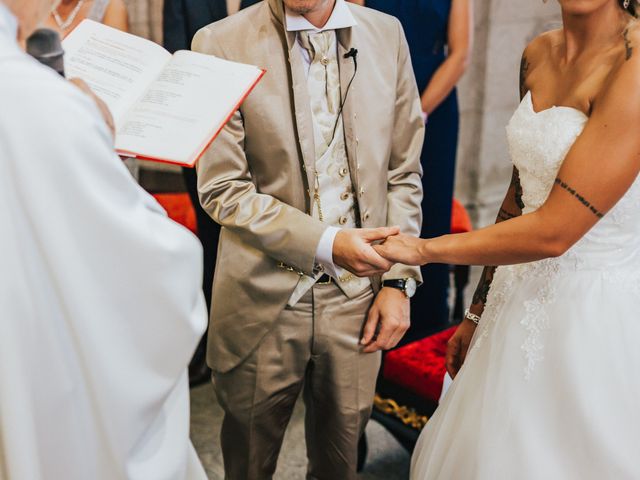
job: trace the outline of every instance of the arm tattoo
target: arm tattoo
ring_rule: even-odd
[[[484,268],[480,281],[476,290],[473,295],[472,302],[473,305],[484,305],[486,302],[490,288],[496,268],[497,267],[489,266]]]
[[[633,52],[633,48],[629,39],[629,28],[628,28],[624,30],[623,35],[624,42],[625,46],[625,60],[629,60],[632,56]]]
[[[520,81],[519,80],[520,88],[520,97],[522,101],[527,92],[526,84],[526,78],[530,65],[524,53],[521,60],[520,69],[520,77],[519,75]]]
[[[523,191],[520,180],[518,171],[514,169],[514,176],[515,200],[516,204],[521,211],[526,207],[522,199],[523,195]]]
[[[596,217],[601,218],[605,215],[598,210],[587,200],[583,196],[576,192],[576,190],[571,187],[566,183],[559,178],[555,178],[555,184],[559,186],[573,196],[582,204],[592,212]]]
[[[520,215],[517,215],[509,212],[503,208],[501,208],[498,214],[498,219],[504,221],[505,221],[516,217]]]

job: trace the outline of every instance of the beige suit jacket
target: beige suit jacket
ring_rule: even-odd
[[[267,73],[198,163],[198,187],[202,206],[222,227],[214,282],[208,354],[209,363],[216,371],[225,372],[235,367],[253,351],[283,310],[298,281],[300,273],[313,274],[317,245],[327,226],[310,216],[311,200],[309,192],[315,160],[313,127],[303,60],[294,32],[286,32],[282,0],[266,0],[226,19],[203,28],[194,39],[192,50],[265,68]],[[346,144],[353,185],[358,198],[360,220],[363,227],[399,225],[405,234],[420,235],[422,194],[420,156],[424,133],[419,97],[403,31],[397,19],[373,10],[349,4],[358,26],[337,31],[342,92],[343,98],[354,71],[353,59],[343,57],[352,47],[358,49],[358,70],[343,110]],[[420,278],[419,269],[396,264],[384,278]],[[379,286],[380,278],[372,279],[375,287]]]

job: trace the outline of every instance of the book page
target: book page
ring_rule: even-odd
[[[178,51],[167,65],[156,81],[152,83],[143,96],[129,112],[123,125],[117,132],[116,147],[120,152],[135,152],[145,157],[184,164],[191,164],[235,110],[263,73],[258,67],[223,60],[212,56],[188,51]]]
[[[67,78],[79,78],[85,81],[96,95],[104,101],[111,110],[117,129],[121,126],[126,113],[143,94],[147,87],[160,73],[172,56],[165,50],[153,42],[120,31],[90,20],[85,20],[62,42],[65,53],[65,71]]]

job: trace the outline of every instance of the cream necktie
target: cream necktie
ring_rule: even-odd
[[[325,140],[324,145],[316,145],[316,158],[321,157],[329,147],[333,139],[339,107],[340,95],[339,69],[335,53],[336,47],[336,40],[334,31],[326,31],[319,33],[315,33],[303,30],[300,34],[300,43],[309,53],[311,60],[308,77],[308,83],[312,113],[320,129],[322,136]]]

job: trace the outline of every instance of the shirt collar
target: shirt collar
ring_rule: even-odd
[[[17,42],[18,26],[18,22],[16,18],[10,10],[4,4],[1,0],[0,1],[0,35],[4,36],[9,37],[12,42]]]
[[[334,30],[353,27],[357,25],[357,23],[345,1],[346,0],[336,0],[334,8],[332,13],[326,24],[322,28],[317,28],[301,15],[291,12],[285,5],[285,22],[287,31],[292,32],[310,30],[316,32],[321,32],[327,30]]]

